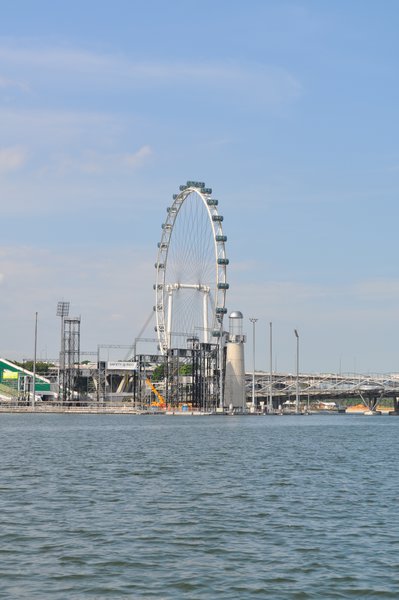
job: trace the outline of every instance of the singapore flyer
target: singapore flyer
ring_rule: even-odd
[[[161,353],[166,354],[171,348],[185,348],[188,339],[195,339],[203,343],[214,343],[221,334],[223,317],[226,312],[226,293],[229,287],[226,277],[227,266],[229,262],[226,256],[226,237],[223,232],[223,216],[218,213],[218,200],[212,197],[212,189],[208,188],[203,182],[187,181],[173,197],[173,203],[167,209],[166,219],[162,225],[162,233],[158,248],[158,256],[155,265],[156,270],[155,297],[156,329]]]

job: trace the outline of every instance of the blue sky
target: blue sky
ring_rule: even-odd
[[[300,333],[302,371],[399,372],[399,353],[397,348],[399,285],[397,259],[397,201],[399,186],[398,2],[391,1],[249,1],[91,1],[60,3],[3,0],[0,30],[0,205],[2,217],[0,248],[0,355],[16,359],[33,355],[34,313],[39,311],[39,356],[56,357],[60,338],[55,306],[59,299],[71,300],[71,312],[82,316],[82,348],[95,351],[97,344],[129,344],[137,336],[153,305],[154,266],[164,213],[179,185],[189,179],[206,181],[219,200],[228,237],[229,283],[228,308],[242,310],[250,339],[249,316],[257,316],[257,368],[268,368],[268,322],[273,321],[275,368],[295,370],[295,327]]]

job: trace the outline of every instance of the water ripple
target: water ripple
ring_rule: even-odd
[[[181,419],[106,415],[18,415],[3,415],[0,424],[1,461],[0,466],[0,598],[14,599],[37,598],[54,600],[140,598],[205,600],[258,598],[273,599],[398,598],[399,585],[399,525],[395,517],[399,468],[396,460],[399,420],[392,418],[369,419],[355,416],[228,418]]]

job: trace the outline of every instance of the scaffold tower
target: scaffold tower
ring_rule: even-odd
[[[80,360],[80,325],[81,321],[80,317],[65,317],[63,320],[64,329],[63,330],[63,342],[62,355],[60,363],[60,399],[62,403],[73,401],[77,380],[79,376]]]

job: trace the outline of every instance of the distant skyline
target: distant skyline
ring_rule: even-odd
[[[189,179],[207,182],[218,198],[228,240],[228,310],[242,310],[247,338],[246,367],[252,369],[250,317],[256,317],[256,368],[269,369],[269,322],[273,322],[274,365],[278,370],[295,371],[295,328],[300,334],[300,370],[308,372],[398,372],[399,290],[397,237],[399,174],[398,2],[387,0],[380,4],[366,0],[328,2],[271,0],[231,1],[163,0],[127,0],[56,3],[43,0],[3,0],[0,27],[0,356],[19,359],[33,356],[35,311],[38,311],[38,357],[57,357],[59,350],[59,321],[55,315],[58,300],[70,300],[72,313],[81,316],[81,349],[95,351],[98,344],[133,344],[154,304],[154,265],[165,212],[180,184]],[[153,336],[153,322],[146,334]]]

